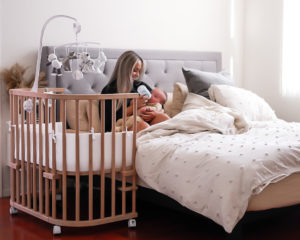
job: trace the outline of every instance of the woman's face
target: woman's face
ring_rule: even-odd
[[[140,72],[142,65],[141,66],[141,61],[137,61],[134,67],[132,72],[132,76],[131,76],[133,81],[139,79]]]

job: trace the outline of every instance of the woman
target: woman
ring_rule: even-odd
[[[144,63],[142,58],[138,54],[133,51],[125,51],[118,59],[111,77],[107,85],[103,89],[101,93],[103,94],[126,93],[137,93],[137,88],[141,85],[145,85],[151,93],[152,88],[145,83],[140,80],[144,72]],[[137,125],[137,131],[147,128],[149,125],[147,122],[150,122],[150,125],[170,119],[165,113],[154,111],[147,111],[140,115],[144,121],[138,122]],[[107,99],[105,102],[105,131],[111,131],[112,101]],[[140,96],[137,100],[137,108],[145,107],[149,97],[144,96]],[[117,103],[116,121],[122,117],[122,113],[123,109],[121,100]],[[127,116],[131,116],[133,113],[133,108],[132,101],[127,100]]]

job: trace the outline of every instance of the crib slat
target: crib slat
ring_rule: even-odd
[[[112,102],[112,139],[111,160],[111,201],[111,216],[115,216],[115,202],[116,202],[115,198],[116,194],[115,195],[116,188],[115,184],[116,180],[115,165],[115,149],[116,151],[115,143],[115,139],[116,135],[115,135],[116,109],[116,99],[113,99]]]
[[[21,136],[21,175],[22,193],[22,205],[25,206],[25,141],[24,124],[24,110],[23,105],[24,101],[24,97],[22,97],[21,100]]]
[[[15,119],[16,129],[15,127],[16,135],[16,162],[19,167],[20,163],[20,139],[19,120],[19,102],[20,100],[18,96],[14,96],[14,105],[15,103],[14,110]],[[16,172],[16,201],[19,205],[20,201],[20,173],[18,169]]]
[[[122,172],[123,173],[125,172],[126,168],[126,136],[127,132],[128,131],[124,132],[125,130],[127,114],[127,103],[126,105],[127,99],[123,99],[123,122],[122,126],[123,130],[122,135]],[[122,191],[122,214],[125,214],[126,212],[126,192],[124,191]],[[126,185],[126,176],[123,174],[122,173],[122,185],[122,189],[125,189]]]
[[[41,118],[38,120],[43,123],[45,122],[45,106],[41,105],[40,104]],[[43,101],[42,103],[44,104]]]
[[[33,124],[33,153],[32,151],[33,157],[33,169],[32,173],[33,181],[33,207],[34,211],[37,211],[37,181],[36,174],[37,168],[36,170],[37,164],[37,154],[36,149],[37,151],[36,138],[36,98],[33,98],[33,106],[34,108],[32,113],[31,116]]]
[[[45,148],[46,152],[45,150],[46,157],[45,155],[46,161],[45,172],[48,173],[49,173],[49,128],[48,130],[49,124],[49,106],[48,99],[44,99],[45,101]],[[47,177],[45,180],[45,212],[46,216],[49,216],[50,209],[49,200],[49,180]]]
[[[60,101],[59,99],[60,110],[60,114],[59,119],[60,117],[59,121],[62,122],[63,122],[64,118],[64,110],[63,110],[65,106],[65,104],[64,106],[65,101],[66,100],[62,99]]]
[[[27,174],[27,207],[30,208],[31,208],[31,173],[31,169],[30,164],[31,160],[30,137],[30,113],[28,112],[26,112],[26,116],[27,134],[27,168],[26,166]]]
[[[13,94],[10,94],[10,116],[11,126],[11,130],[10,135],[11,133],[10,150],[10,161],[11,163],[15,163],[14,156],[14,152],[15,146],[14,141],[15,143],[15,129],[16,128],[12,127],[15,123],[14,112],[15,114],[14,107],[15,109],[14,103],[14,99]],[[16,171],[19,171],[12,168],[10,168],[11,187],[11,201],[14,202],[15,202],[16,180],[15,182],[16,176]]]
[[[93,218],[93,137],[91,133],[89,136],[89,206],[88,204],[89,212],[89,220],[92,220]],[[92,117],[93,113],[92,112],[92,100],[89,100],[89,129],[91,130],[93,126]]]
[[[132,142],[133,140],[132,155],[132,169],[134,170],[134,174],[132,176],[132,189],[133,187],[132,194],[132,212],[135,213],[136,211],[136,170],[135,166],[136,150],[136,140],[137,122],[136,123],[137,115],[137,99],[133,99],[133,115],[134,119],[133,130],[133,137]]]
[[[43,154],[43,146],[42,141],[43,143],[42,134],[42,126],[43,122],[42,117],[42,113],[43,105],[42,100],[43,99],[39,98],[39,118],[38,116],[39,122],[39,212],[42,213],[43,213],[43,207],[44,203],[43,198],[43,178],[42,174]]]
[[[56,100],[54,99],[52,99],[51,112],[52,131],[52,174],[55,175],[56,173],[56,142],[55,144],[56,138],[55,140],[56,136],[54,134],[56,133],[55,124],[55,118]],[[56,218],[56,180],[54,177],[52,180],[52,217],[55,218]]]
[[[63,146],[62,153],[62,179],[63,180],[59,181],[60,191],[62,195],[62,219],[65,220],[66,220],[67,212],[65,207],[64,206],[66,199],[66,185],[67,181],[66,172],[66,167],[64,171],[64,167],[65,161],[64,155],[65,149],[63,144],[65,140],[65,132],[63,132],[63,129],[66,129],[65,124],[65,101],[64,99],[60,99],[59,102],[59,120],[62,124],[62,148]]]
[[[67,220],[67,172],[66,153],[66,120],[65,109],[66,107],[65,100],[60,100],[61,102],[61,111],[62,129],[62,141],[63,147],[62,151],[63,167],[63,177],[62,181],[63,183],[62,190],[63,216],[63,220]]]
[[[101,153],[101,162],[100,166],[101,170],[101,182],[100,205],[100,215],[101,219],[104,218],[105,200],[105,172],[104,165],[105,141],[104,143],[105,135],[105,100],[101,100],[101,147],[100,145]]]
[[[79,149],[80,145],[79,144],[79,100],[75,100],[75,115],[76,133],[76,156],[76,176],[75,174],[76,182],[76,201],[75,206],[76,204],[75,217],[76,221],[79,221],[80,219],[80,168],[79,163],[80,165]]]

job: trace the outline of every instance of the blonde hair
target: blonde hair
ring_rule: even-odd
[[[138,54],[133,51],[126,51],[119,57],[116,63],[116,65],[109,81],[109,85],[110,84],[116,81],[117,93],[126,93],[130,92],[133,86],[133,84],[132,73],[136,63],[139,61],[141,62],[141,68],[139,78],[140,80],[144,72],[144,64],[143,60]],[[121,107],[122,103],[121,101],[118,101],[117,108],[117,110]]]

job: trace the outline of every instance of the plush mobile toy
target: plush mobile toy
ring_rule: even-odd
[[[81,60],[80,67],[79,65],[81,71],[84,73],[91,72],[95,72],[95,71],[94,65],[95,63],[93,59],[92,60],[89,53],[85,52],[84,52],[80,54],[80,58]]]
[[[106,60],[107,62],[107,57],[105,55],[103,51],[101,51],[98,58],[96,60],[95,58],[95,63],[94,65],[96,72],[101,73],[103,73],[104,68],[105,64]]]
[[[60,76],[62,75],[61,70],[62,64],[59,60],[58,62],[57,56],[53,53],[51,54],[49,54],[48,59],[47,67],[48,66],[51,64],[53,68],[52,73],[51,75],[55,75]]]
[[[71,60],[76,59],[77,59],[77,57],[74,51],[73,51],[69,53],[67,57],[63,59],[62,63],[64,71],[71,71]]]

